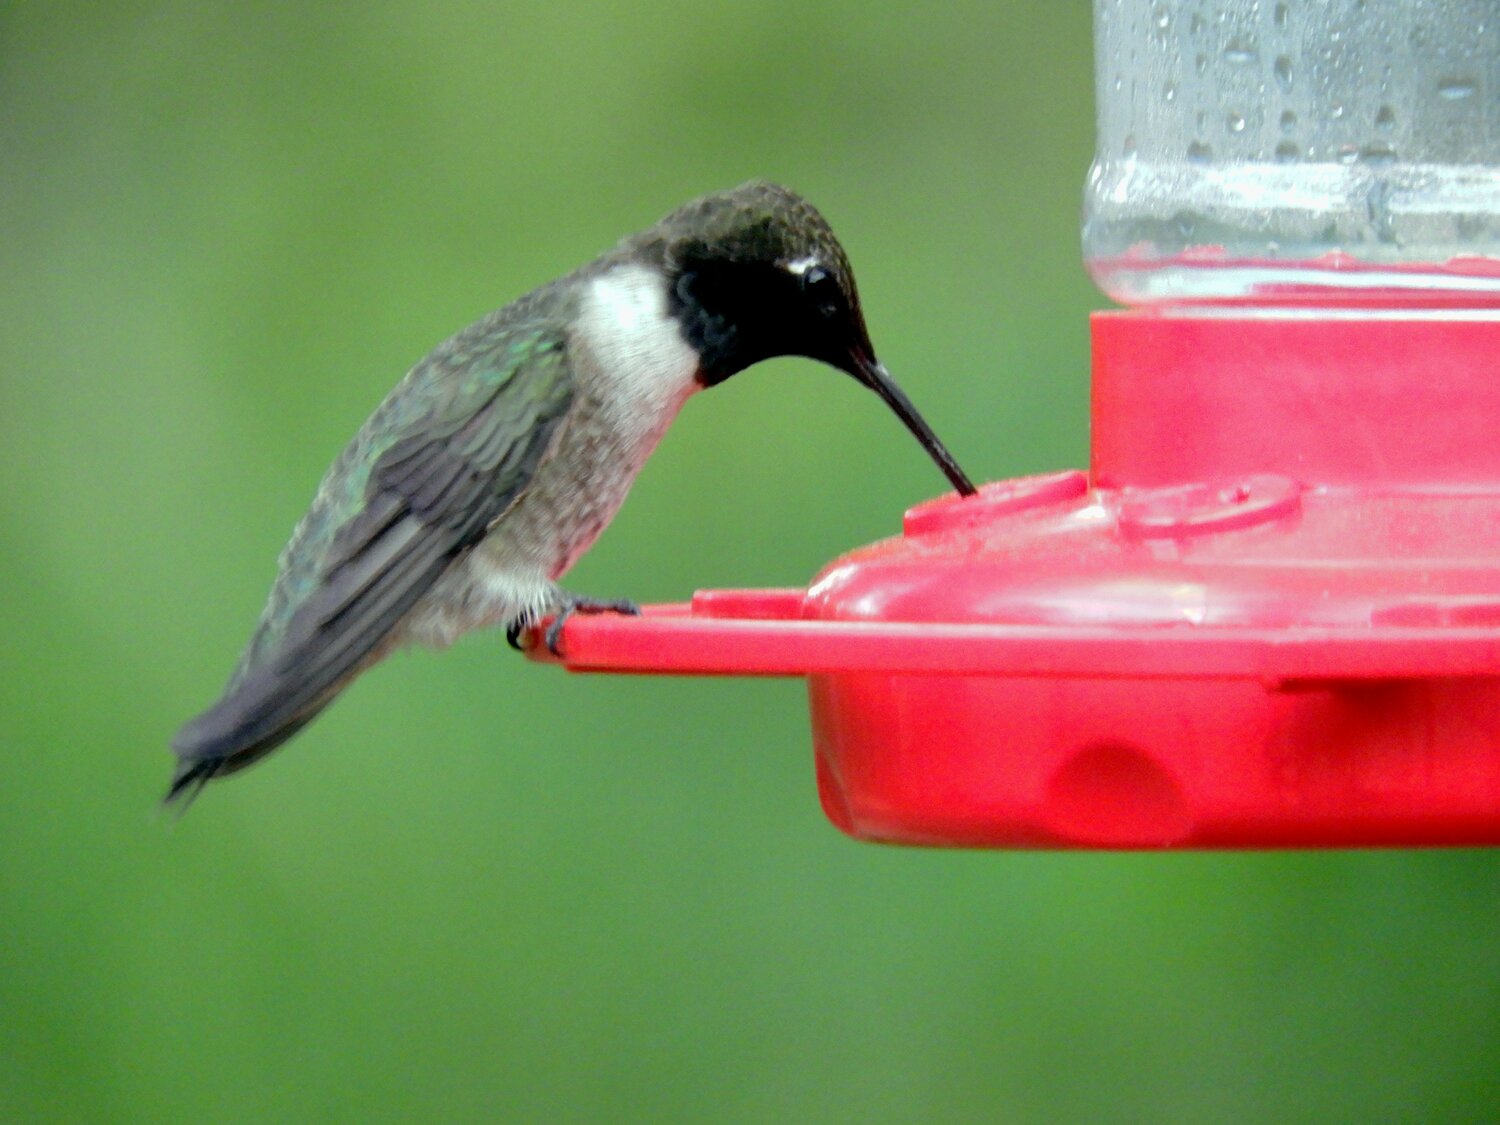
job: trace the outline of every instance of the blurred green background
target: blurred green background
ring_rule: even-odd
[[[1493,853],[1123,856],[920,852],[850,843],[819,814],[800,682],[578,677],[518,660],[495,634],[388,661],[266,767],[211,790],[179,825],[157,817],[172,730],[219,690],[261,606],[279,549],[329,460],[408,365],[457,327],[594,254],[693,195],[764,174],[798,186],[828,214],[852,255],[880,353],[969,471],[987,479],[1086,463],[1088,310],[1101,304],[1078,265],[1077,208],[1091,147],[1090,11],[1082,0],[907,6],[853,2],[678,3],[345,5],[9,4],[0,10],[0,629],[4,815],[0,819],[0,1118],[6,1121],[1443,1122],[1500,1120],[1500,857]],[[903,508],[943,489],[934,468],[874,397],[805,361],[777,361],[691,403],[571,586],[601,595],[676,601],[701,586],[800,584],[842,550],[895,532]]]

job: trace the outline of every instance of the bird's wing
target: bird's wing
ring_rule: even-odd
[[[456,558],[472,547],[523,492],[548,450],[573,397],[564,335],[558,328],[478,332],[483,324],[451,341],[412,371],[331,469],[311,510],[300,524],[282,559],[282,572],[254,640],[222,699],[183,728],[173,743],[181,763],[168,800],[197,783],[246,766],[278,745],[309,720],[391,635],[394,628]]]

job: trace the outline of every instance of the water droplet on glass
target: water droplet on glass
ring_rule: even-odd
[[[1195,35],[1201,33],[1206,26],[1203,17],[1197,13],[1193,13],[1190,18],[1189,25],[1189,33]]]
[[[1285,3],[1279,3],[1275,5],[1273,16],[1275,25],[1278,30],[1283,30],[1287,27],[1288,21],[1288,5]]]
[[[1240,114],[1236,112],[1231,112],[1227,118],[1227,127],[1230,132],[1236,134],[1244,131],[1246,124],[1245,118]]]
[[[1173,102],[1177,96],[1178,88],[1175,82],[1167,82],[1163,88],[1163,99],[1168,103]]]
[[[1170,27],[1172,17],[1169,9],[1164,6],[1158,6],[1153,11],[1153,21],[1156,27],[1159,31],[1164,32]]]
[[[1194,65],[1196,73],[1200,75],[1205,74],[1208,63],[1208,59],[1206,54],[1200,52],[1195,55]]]
[[[1282,132],[1287,133],[1291,132],[1295,128],[1298,119],[1295,111],[1289,109],[1282,112],[1279,119],[1279,124]]]
[[[1359,150],[1359,158],[1362,162],[1375,165],[1382,165],[1394,163],[1397,157],[1396,151],[1392,145],[1382,141],[1368,142]]]
[[[1171,223],[1176,231],[1185,238],[1189,238],[1193,235],[1196,225],[1195,220],[1191,213],[1185,212],[1178,212],[1172,218]]]
[[[1128,158],[1136,156],[1137,144],[1133,133],[1127,134],[1122,143],[1122,155]]]
[[[1188,146],[1186,155],[1188,160],[1197,163],[1205,163],[1211,161],[1213,153],[1211,146],[1199,141],[1194,141]]]
[[[1358,159],[1360,151],[1357,145],[1346,143],[1339,146],[1336,151],[1336,157],[1341,164],[1352,164]]]
[[[1230,40],[1224,49],[1223,56],[1226,61],[1235,65],[1247,65],[1255,62],[1258,58],[1258,48],[1254,41],[1242,36],[1236,36]]]
[[[1292,62],[1289,56],[1279,55],[1273,65],[1273,73],[1279,87],[1284,93],[1290,92],[1292,85]]]
[[[1114,91],[1118,93],[1122,90],[1123,82],[1122,76],[1117,74],[1114,79],[1113,84]]]
[[[1459,100],[1469,98],[1477,92],[1477,84],[1474,80],[1465,78],[1445,78],[1439,81],[1437,89],[1440,96],[1449,100]]]
[[[1285,163],[1295,161],[1300,158],[1301,152],[1300,147],[1293,141],[1287,140],[1279,143],[1275,149],[1275,157],[1277,161]]]
[[[1375,120],[1376,128],[1384,132],[1389,132],[1395,125],[1395,112],[1389,105],[1382,105],[1377,113]]]
[[[1469,242],[1486,237],[1488,230],[1488,215],[1463,214],[1456,219],[1455,229],[1457,237],[1460,242]]]
[[[1329,109],[1329,117],[1333,120],[1339,120],[1343,118],[1346,112],[1343,104],[1335,101]]]

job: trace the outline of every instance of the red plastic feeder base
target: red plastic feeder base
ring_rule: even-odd
[[[859,549],[830,565],[808,590],[699,592],[691,606],[653,607],[643,618],[574,617],[563,632],[567,666],[578,670],[807,676],[822,806],[836,825],[857,838],[926,845],[1123,848],[1467,845],[1500,843],[1500,377],[1500,319],[1482,312],[1227,315],[1206,309],[1192,314],[1110,313],[1095,316],[1093,479],[1077,471],[991,484],[970,500],[947,495],[907,512],[904,536]]]

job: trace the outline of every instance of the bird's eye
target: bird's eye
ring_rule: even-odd
[[[811,266],[802,273],[801,278],[803,292],[822,316],[826,318],[832,318],[838,315],[843,306],[843,294],[837,281],[832,274],[821,266]]]

